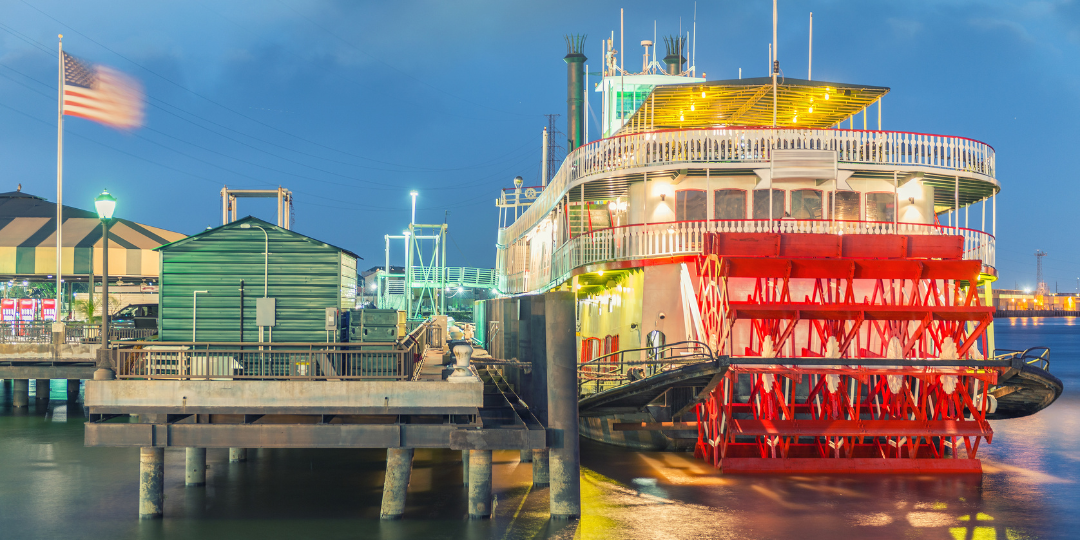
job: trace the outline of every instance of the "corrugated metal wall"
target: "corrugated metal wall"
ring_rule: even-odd
[[[247,218],[161,248],[161,261],[159,327],[162,341],[188,341],[192,340],[193,290],[207,290],[198,295],[196,341],[240,341],[240,280],[245,281],[243,341],[257,341],[256,299],[263,296],[264,234],[256,225],[263,227],[269,236],[268,296],[277,299],[276,324],[272,336],[273,342],[325,342],[324,318],[326,307],[353,308],[352,301],[342,289],[355,286],[356,258],[340,249],[253,218]],[[239,228],[244,222],[253,226],[247,229]]]

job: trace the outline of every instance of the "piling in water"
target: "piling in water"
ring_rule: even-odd
[[[556,520],[574,519],[580,517],[580,462],[578,432],[578,396],[575,334],[572,330],[575,326],[574,292],[560,291],[545,294],[548,403],[549,450],[548,455],[550,483],[550,517]]]
[[[230,463],[234,463],[243,462],[247,461],[247,448],[229,448],[229,459]]]
[[[13,407],[19,408],[28,406],[29,396],[29,379],[14,379],[13,384]]]
[[[534,487],[539,488],[548,487],[550,482],[548,453],[548,449],[537,449],[530,451],[533,453],[532,460],[532,482]]]
[[[66,392],[68,401],[77,401],[79,396],[80,390],[80,385],[81,381],[78,379],[68,379],[67,382]]]
[[[469,484],[469,450],[461,450],[462,458],[463,485],[468,486]]]
[[[492,512],[491,502],[492,498],[492,450],[469,450],[468,514],[470,519],[489,519]]]
[[[407,488],[410,481],[414,449],[410,448],[387,448],[387,461],[380,517],[384,520],[396,520],[401,518],[405,510]]]
[[[37,400],[46,400],[50,399],[51,381],[50,379],[36,379],[35,384],[35,396]]]
[[[148,519],[161,518],[163,514],[164,491],[163,487],[164,465],[164,448],[156,447],[141,447],[140,452],[139,515],[140,519]]]
[[[520,463],[528,463],[532,462],[533,456],[531,449],[524,449],[520,451]]]
[[[202,486],[206,484],[206,448],[201,448],[187,447],[186,452],[185,485],[190,486]]]

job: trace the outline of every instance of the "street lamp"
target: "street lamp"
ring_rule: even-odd
[[[95,199],[95,206],[98,216],[102,223],[103,253],[103,287],[102,306],[101,337],[102,348],[108,349],[109,328],[108,299],[108,256],[109,228],[112,222],[116,203],[115,198],[105,190]],[[90,283],[90,295],[93,296],[93,284]]]

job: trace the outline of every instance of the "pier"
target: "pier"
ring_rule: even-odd
[[[474,349],[465,341],[449,341],[444,317],[428,319],[396,344],[221,342],[133,342],[117,344],[97,367],[109,371],[86,384],[85,403],[90,415],[84,432],[87,447],[140,447],[140,518],[162,517],[164,448],[187,447],[185,483],[194,489],[205,483],[206,448],[230,448],[230,456],[240,460],[247,448],[386,448],[387,460],[381,515],[386,520],[403,516],[413,454],[417,448],[447,448],[463,452],[463,481],[469,485],[469,518],[482,519],[491,516],[491,451],[518,450],[531,459],[536,487],[550,485],[552,518],[572,519],[580,515],[575,350],[573,336],[563,330],[573,321],[573,301],[570,293],[551,293],[534,303],[545,323],[537,329],[539,351],[527,365],[516,365],[512,371],[544,374],[524,382],[508,368],[483,364],[487,351]],[[481,364],[471,365],[474,355]]]

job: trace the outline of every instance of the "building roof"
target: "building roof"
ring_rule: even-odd
[[[684,129],[739,126],[767,127],[773,125],[772,79],[768,77],[710,81],[656,86],[638,109],[615,135],[670,129]],[[787,78],[778,80],[776,126],[784,128],[824,128],[832,126],[863,110],[889,92],[890,88]]]
[[[363,258],[352,252],[346,249],[326,243],[298,232],[283,228],[249,215],[235,221],[215,228],[211,228],[194,235],[163,245],[156,247],[155,251],[165,251],[171,248],[191,242],[212,234],[218,231],[229,229],[238,228],[243,224],[247,223],[261,226],[267,229],[274,230],[284,234],[291,235],[305,240],[314,244],[334,249],[347,254],[359,260],[363,260]]]

